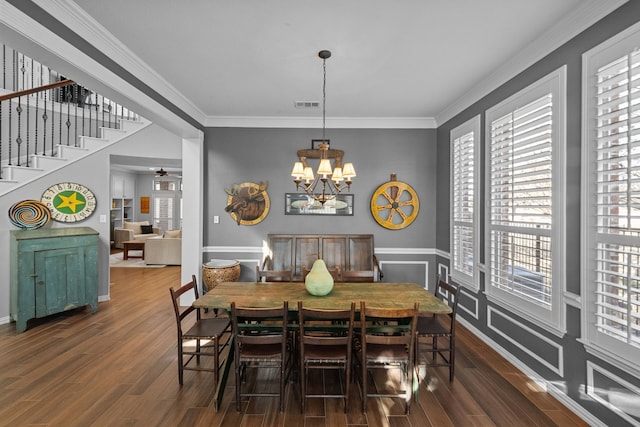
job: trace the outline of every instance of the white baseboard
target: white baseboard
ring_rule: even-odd
[[[553,383],[543,378],[529,367],[494,341],[485,335],[465,320],[458,317],[457,320],[466,328],[482,341],[489,346],[533,381],[542,387],[551,395],[591,426],[606,427],[608,426],[600,420],[570,397]]]

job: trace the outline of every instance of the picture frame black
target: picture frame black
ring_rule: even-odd
[[[330,148],[330,140],[328,139],[312,139],[311,142],[311,149],[319,149],[320,144],[327,144],[328,148]]]
[[[339,194],[332,200],[327,201],[323,206],[318,202],[314,202],[312,198],[304,193],[285,193],[285,215],[322,215],[345,216],[353,216],[354,212],[354,194]]]

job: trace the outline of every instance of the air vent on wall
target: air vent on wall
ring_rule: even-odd
[[[320,104],[319,101],[296,101],[294,102],[295,108],[318,108]]]

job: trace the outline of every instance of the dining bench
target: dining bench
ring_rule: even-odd
[[[292,280],[297,281],[303,280],[303,271],[310,270],[315,260],[321,258],[329,269],[338,269],[345,273],[345,277],[368,277],[367,281],[380,281],[383,276],[374,252],[374,236],[370,234],[268,234],[267,239],[270,254],[266,256],[262,263],[261,270],[277,270],[281,271],[292,270]]]

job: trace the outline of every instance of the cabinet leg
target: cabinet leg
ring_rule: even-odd
[[[27,324],[26,320],[16,320],[16,332],[19,333],[25,332],[27,328]]]

